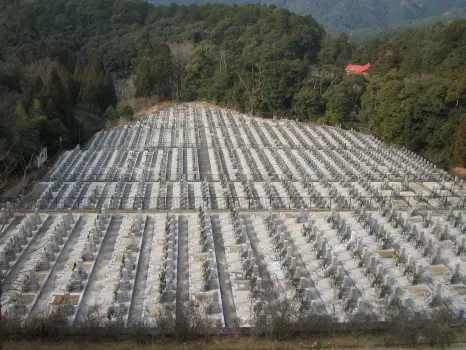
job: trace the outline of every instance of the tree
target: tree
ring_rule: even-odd
[[[38,99],[34,99],[31,105],[29,112],[30,117],[33,118],[39,117],[43,115],[44,113],[42,109],[42,105],[40,100]]]
[[[348,126],[355,122],[356,116],[360,102],[360,98],[364,90],[364,84],[359,77],[354,76],[349,76],[337,85],[329,87],[324,94],[326,111],[324,118],[321,119],[322,122],[333,125],[338,124],[342,124]]]
[[[318,56],[319,60],[319,64],[324,65],[335,65],[341,67],[348,63],[353,53],[353,48],[349,42],[347,34],[343,33],[336,37],[327,34],[322,41],[322,47],[320,51]]]
[[[155,55],[154,53],[151,58],[150,73],[152,77],[152,85],[151,89],[152,93],[159,97],[161,99],[169,99],[172,94],[173,79],[173,75],[175,71],[174,67],[174,63],[170,55],[170,49],[167,45],[163,44],[164,45],[158,45]]]
[[[22,153],[20,148],[17,143],[8,144],[5,140],[0,140],[0,192],[1,198],[0,203],[5,205],[7,218],[10,218],[14,213],[24,194],[26,188],[29,183],[28,180],[27,175],[32,165],[34,154],[27,154]],[[7,219],[3,222],[0,222],[0,237],[7,227]]]
[[[465,116],[460,124],[456,137],[456,142],[455,140],[453,155],[454,165],[458,166],[459,167],[466,167],[466,116]]]
[[[306,85],[294,96],[293,103],[293,113],[301,120],[311,121],[314,120],[314,121],[324,113],[325,107],[325,102],[322,94],[311,86]]]
[[[175,83],[175,98],[180,101],[183,97],[182,84],[183,86],[183,79],[185,72],[185,68],[189,60],[190,55],[194,45],[192,42],[188,41],[178,43],[176,42],[168,44],[171,54],[173,67],[173,71]]]
[[[117,101],[117,98],[112,78],[108,70],[105,74],[101,89],[101,110],[105,110],[106,107],[116,105]]]
[[[141,97],[150,96],[152,89],[152,76],[148,59],[143,59],[139,64],[137,69],[135,85],[136,89],[136,97]]]
[[[283,116],[289,114],[292,104],[294,94],[298,91],[298,87],[295,81],[301,81],[304,77],[304,67],[301,61],[297,60],[292,61],[286,60],[267,62],[263,65],[260,77],[262,81],[259,87],[260,99],[260,111],[266,116],[278,115]]]
[[[264,288],[256,292],[255,298],[256,304],[253,308],[253,312],[251,316],[250,324],[258,334],[264,334],[282,339],[292,336],[292,330],[298,330],[301,317],[300,307],[301,303],[297,296],[294,288],[288,288],[283,281],[276,279],[273,282],[270,280],[263,281]]]
[[[100,88],[103,81],[102,66],[97,58],[92,58],[89,62],[85,67],[82,74],[81,87],[79,95],[79,101],[82,103],[97,107],[101,106],[100,105]]]

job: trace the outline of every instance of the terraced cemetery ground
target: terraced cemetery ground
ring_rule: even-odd
[[[269,283],[297,290],[304,312],[322,313],[345,323],[357,312],[379,314],[388,299],[419,311],[445,301],[454,312],[462,315],[465,305],[466,191],[462,182],[409,151],[388,146],[375,137],[337,128],[300,123],[289,120],[264,120],[216,108],[200,108],[187,105],[159,111],[136,123],[98,133],[84,147],[65,152],[44,180],[17,212],[2,208],[0,221],[6,224],[0,239],[0,264],[5,275],[4,312],[24,318],[33,317],[58,304],[64,307],[71,323],[77,325],[90,306],[98,303],[107,322],[123,321],[126,326],[142,320],[156,327],[170,299],[174,301],[177,312],[190,300],[202,300],[207,303],[209,316],[218,327],[245,326],[249,326],[252,314],[263,304],[262,293]]]

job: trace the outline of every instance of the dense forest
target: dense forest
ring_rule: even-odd
[[[359,40],[370,37],[405,26],[421,25],[438,21],[448,21],[466,16],[466,0],[360,0],[356,1],[352,0],[148,0],[154,5],[168,5],[173,2],[180,4],[200,4],[208,2],[219,2],[234,5],[243,5],[247,3],[258,3],[268,5],[274,5],[301,14],[311,14],[330,33],[346,33],[353,39]]]
[[[83,142],[107,122],[132,115],[132,109],[119,105],[115,88],[117,82],[130,81],[135,85],[134,97],[156,97],[160,100],[192,101],[205,100],[265,117],[278,116],[356,128],[375,133],[387,141],[407,146],[446,168],[465,163],[466,147],[464,137],[466,126],[464,119],[465,92],[466,21],[458,21],[446,26],[439,24],[421,29],[405,31],[370,41],[358,47],[351,46],[345,34],[335,37],[326,34],[322,26],[310,16],[301,16],[273,6],[248,5],[241,7],[218,4],[156,7],[141,0],[59,0],[26,2],[1,0],[0,10],[0,174],[9,174],[11,169],[22,169],[31,155],[46,145],[51,156],[62,146]],[[370,78],[344,74],[343,68],[352,58],[355,63],[373,62],[374,69]]]
[[[438,24],[428,28],[402,31],[384,38],[369,41],[357,49],[353,59],[360,62],[370,61],[373,65],[373,72],[365,87],[366,91],[361,99],[362,112],[360,123],[388,141],[403,145],[445,168],[455,165],[466,166],[466,20],[458,20],[447,26]]]

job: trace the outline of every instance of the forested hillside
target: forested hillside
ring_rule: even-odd
[[[129,110],[115,107],[117,103],[113,81],[117,78],[127,78],[135,81],[137,98],[156,95],[159,99],[191,100],[199,98],[213,100],[244,110],[253,109],[270,117],[273,113],[290,114],[294,94],[299,90],[301,81],[307,76],[311,66],[317,63],[318,55],[325,32],[312,17],[293,14],[286,10],[258,6],[236,7],[221,5],[155,7],[144,1],[108,0],[41,0],[32,1],[2,2],[0,10],[0,119],[1,174],[9,173],[11,169],[24,167],[41,146],[47,146],[51,156],[62,145],[81,142],[104,125],[105,120],[132,114]]]
[[[455,164],[465,164],[465,143],[458,129],[464,114],[466,40],[464,36],[466,21],[459,21],[445,27],[441,25],[401,33],[371,41],[358,48],[351,47],[345,34],[331,38],[311,16],[301,16],[282,9],[256,5],[237,7],[221,5],[155,7],[142,0],[43,0],[33,1],[1,2],[0,14],[0,174],[11,174],[11,169],[21,170],[33,154],[46,145],[51,155],[61,146],[84,141],[108,121],[132,116],[132,109],[118,105],[114,83],[121,80],[135,82],[135,97],[182,101],[205,100],[265,117],[280,116],[357,128],[374,132],[388,141],[405,145],[447,168]],[[370,79],[345,74],[343,68],[353,57],[355,63],[373,62],[375,69]]]
[[[180,4],[199,4],[209,2],[220,2],[232,5],[240,5],[248,3],[272,4],[302,14],[310,14],[329,31],[333,33],[345,32],[356,38],[367,38],[401,26],[423,24],[440,20],[447,21],[451,19],[466,16],[466,0],[348,0],[150,0],[153,4],[167,5],[173,2]]]
[[[356,51],[354,59],[360,62],[372,61],[374,69],[361,102],[364,118],[360,123],[389,141],[404,145],[414,151],[422,154],[436,163],[446,167],[455,164],[465,166],[466,162],[466,79],[466,20],[459,20],[445,27],[439,25],[423,29],[402,31],[381,39],[375,39],[364,44]]]

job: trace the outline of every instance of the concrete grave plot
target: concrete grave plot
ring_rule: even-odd
[[[416,310],[427,309],[445,300],[455,313],[463,314],[466,291],[466,190],[463,182],[409,151],[386,145],[375,137],[350,130],[286,120],[266,120],[222,109],[181,105],[156,112],[129,125],[98,132],[85,146],[66,151],[32,193],[24,199],[22,211],[0,208],[0,223],[4,228],[0,242],[0,266],[4,277],[3,310],[26,320],[61,304],[73,324],[78,325],[91,307],[98,304],[105,322],[132,325],[142,320],[153,326],[168,317],[182,317],[183,307],[191,302],[202,302],[209,318],[219,327],[248,326],[254,313],[265,306],[264,291],[279,284],[302,304],[301,311],[319,313],[346,322],[357,312],[380,314],[387,302],[396,302]]]
[[[157,112],[130,125],[97,132],[85,147],[66,151],[36,190],[24,202],[25,208],[52,209],[101,209],[105,206],[113,210],[157,209],[161,210],[196,209],[205,201],[208,209],[225,210],[234,205],[244,209],[264,210],[268,208],[292,210],[303,208],[328,209],[332,208],[349,209],[359,201],[366,208],[377,209],[388,199],[400,210],[415,206],[425,210],[451,207],[464,208],[466,194],[462,182],[409,151],[387,145],[371,135],[362,134],[354,131],[287,120],[269,120],[256,118],[223,109],[179,106]]]

